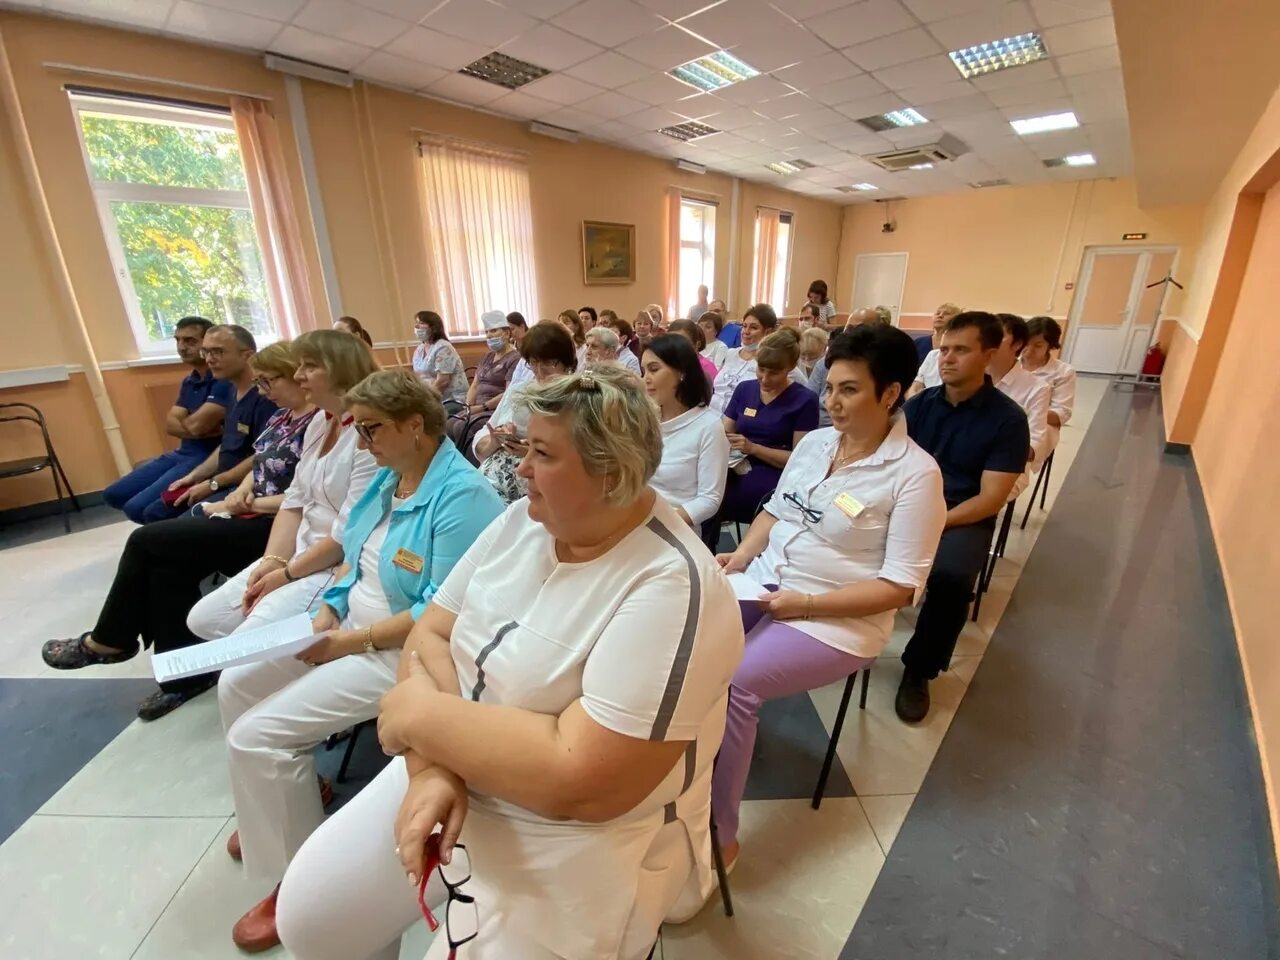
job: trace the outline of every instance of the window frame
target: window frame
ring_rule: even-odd
[[[779,218],[779,233],[785,223],[787,231],[786,257],[778,256],[775,266],[775,280],[777,276],[776,271],[780,269],[782,273],[781,305],[771,304],[780,318],[785,315],[788,307],[791,276],[794,251],[795,231],[795,216],[793,212],[787,211],[780,211]],[[775,284],[775,299],[778,298],[777,284]]]
[[[163,123],[178,121],[236,133],[231,114],[212,106],[206,109],[73,92],[68,92],[86,176],[94,201],[115,279],[139,354],[144,358],[171,356],[174,348],[169,340],[153,341],[150,337],[111,205],[115,202],[129,202],[211,207],[245,211],[254,219],[248,189],[216,189],[97,180],[87,147],[82,121],[84,114],[116,116]],[[260,347],[281,339],[280,311],[268,282],[266,286],[267,310],[274,329],[270,335],[254,335]],[[210,318],[221,323],[222,318]]]
[[[716,267],[715,260],[718,223],[712,224],[710,244],[707,240],[707,226],[704,218],[701,242],[685,241],[682,231],[680,238],[680,249],[681,255],[686,248],[700,250],[703,268],[701,285],[706,285],[714,297]],[[714,219],[718,221],[719,215],[719,205],[717,201],[701,197],[681,193],[680,199],[681,215],[681,227],[683,227],[683,209],[686,205],[710,208]],[[680,317],[684,317],[693,305],[677,302],[677,311]],[[682,284],[677,276],[677,300],[680,297]],[[683,264],[683,256],[677,262]],[[709,263],[709,276],[707,276]]]

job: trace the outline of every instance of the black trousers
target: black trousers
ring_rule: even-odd
[[[950,528],[943,532],[931,573],[927,581],[925,594],[915,630],[901,658],[908,672],[927,679],[933,679],[948,667],[958,639],[968,616],[970,598],[992,542],[996,517],[975,524]]]
[[[188,612],[200,598],[199,584],[217,571],[232,576],[263,555],[274,517],[218,519],[186,516],[140,527],[128,539],[113,582],[92,633],[98,643],[120,649],[132,649],[140,636],[144,645],[162,653],[201,642],[186,626]],[[198,688],[208,677],[194,677],[160,684],[168,692]]]

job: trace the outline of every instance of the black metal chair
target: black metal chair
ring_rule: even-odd
[[[1040,510],[1045,510],[1049,481],[1056,451],[1046,459],[1033,487],[1030,499],[1019,528],[1025,530],[1038,493],[1040,497]]]
[[[1007,504],[1000,523],[994,534],[993,541],[976,586],[971,619],[974,623],[978,620],[982,596],[988,591],[998,559],[1003,557],[1016,508],[1016,500],[1010,500]]]
[[[725,867],[713,810],[712,811],[710,821],[710,834],[714,865],[716,872],[723,907],[726,917],[733,918],[734,912],[727,871]]]
[[[871,667],[867,667],[849,675],[845,685],[824,761],[811,803],[813,809],[819,809],[833,762],[837,753],[837,749],[855,681],[860,672],[862,679],[859,708],[865,711]]]
[[[75,496],[51,441],[44,416],[39,409],[29,404],[18,402],[0,403],[0,423],[25,421],[36,424],[40,429],[45,451],[43,456],[29,457],[0,462],[0,479],[29,475],[48,468],[53,478],[59,508],[66,532],[72,532],[65,502],[68,498],[78,512],[82,509]]]
[[[371,719],[357,723],[346,731],[331,735],[325,743],[325,750],[331,750],[345,738],[347,742],[343,757],[335,778],[336,783],[346,783],[348,769],[361,732],[371,725],[376,724],[376,720]]]

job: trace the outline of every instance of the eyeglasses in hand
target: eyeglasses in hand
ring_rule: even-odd
[[[788,492],[783,495],[783,501],[794,506],[799,510],[806,520],[812,523],[816,523],[820,522],[823,516],[823,512],[812,508],[807,505],[793,492]]]
[[[440,859],[440,834],[434,834],[427,840],[426,851],[427,861],[419,886],[419,905],[431,931],[436,932],[440,925],[426,902],[426,890],[432,871],[437,871],[447,891],[445,930],[450,949],[448,960],[456,960],[458,948],[476,938],[478,934],[478,912],[474,898],[461,892],[460,888],[471,879],[471,866],[467,848],[461,844],[454,845],[450,862],[445,865]]]

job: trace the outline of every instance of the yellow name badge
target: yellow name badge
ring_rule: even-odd
[[[250,426],[245,423],[241,422],[237,424],[237,429],[240,434],[248,435],[250,432]]]
[[[754,408],[744,408],[743,412],[745,416],[752,417],[757,416],[757,410]]]
[[[833,500],[833,505],[850,518],[855,518],[865,511],[865,506],[859,501],[851,495],[847,493],[842,493]]]
[[[424,566],[424,562],[423,558],[401,547],[396,553],[393,559],[393,564],[415,574],[420,574],[423,570]]]

